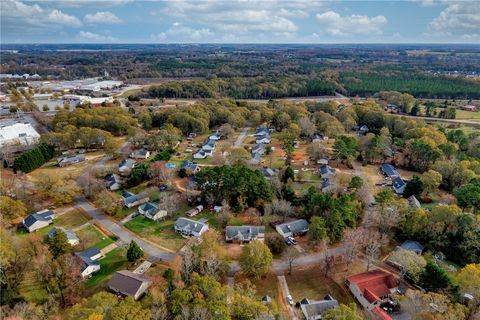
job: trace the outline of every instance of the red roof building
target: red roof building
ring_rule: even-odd
[[[392,320],[392,318],[383,310],[379,307],[375,307],[372,311],[373,317],[374,319],[379,320]]]
[[[381,302],[388,298],[390,294],[394,293],[398,287],[398,284],[395,278],[392,274],[382,270],[377,269],[371,271],[350,276],[346,278],[346,283],[352,293],[364,308],[371,310],[379,306]]]
[[[469,111],[476,111],[479,109],[476,106],[472,105],[465,105],[467,106],[463,106],[462,109],[462,110]]]

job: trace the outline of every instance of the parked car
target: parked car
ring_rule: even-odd
[[[286,298],[287,301],[289,305],[293,305],[294,303],[293,299],[291,295],[287,295]]]
[[[290,236],[286,238],[292,243],[290,244],[296,245],[297,243],[297,242],[293,237]]]

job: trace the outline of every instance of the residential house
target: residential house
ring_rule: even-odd
[[[33,232],[37,230],[47,226],[53,223],[53,219],[56,217],[53,211],[46,209],[35,213],[31,214],[23,220],[23,224],[25,227],[29,232]]]
[[[96,272],[101,268],[100,264],[98,260],[102,258],[103,258],[103,256],[100,250],[96,247],[92,247],[92,248],[86,250],[82,252],[78,252],[74,254],[79,257],[83,262],[82,266],[81,267],[81,274],[83,278],[87,277]]]
[[[167,211],[163,209],[160,209],[158,204],[150,202],[140,205],[138,209],[139,213],[143,215],[147,218],[156,221],[160,219],[165,218],[167,215]]]
[[[242,242],[240,243],[249,242],[255,240],[259,240],[263,241],[265,236],[265,226],[253,226],[246,225],[242,226],[227,226],[225,229],[225,237],[227,242]]]
[[[190,161],[185,161],[181,164],[181,168],[186,170],[188,174],[194,174],[200,171],[200,167],[196,162]]]
[[[202,150],[208,155],[212,155],[212,154],[215,149],[216,145],[216,141],[214,140],[208,140],[207,142],[202,145]]]
[[[399,177],[396,177],[392,182],[392,186],[395,192],[396,193],[401,195],[404,192],[406,185],[405,181]]]
[[[271,143],[271,138],[269,134],[261,134],[263,135],[258,135],[256,138],[256,144],[267,144]]]
[[[130,297],[137,301],[146,291],[150,287],[151,283],[150,279],[147,276],[139,274],[127,270],[123,270],[115,273],[112,277],[108,283],[109,289],[118,294]]]
[[[64,233],[67,237],[67,242],[72,246],[78,245],[79,243],[79,239],[76,234],[72,231],[64,228],[62,227],[54,227],[48,231],[48,235],[50,238],[54,237],[57,232],[60,231]]]
[[[322,313],[330,309],[337,308],[339,305],[338,301],[334,299],[330,295],[326,295],[323,300],[310,300],[305,298],[301,301],[300,306],[306,320],[318,320],[322,319]]]
[[[336,170],[327,165],[322,165],[320,168],[320,174],[322,178],[330,178],[335,174]]]
[[[121,161],[119,165],[119,171],[120,175],[125,176],[129,176],[132,170],[135,166],[135,161],[132,159],[125,159]]]
[[[329,192],[332,188],[333,186],[332,179],[328,178],[326,178],[321,181],[321,190],[324,194],[325,193]]]
[[[115,174],[110,174],[105,177],[105,183],[108,188],[113,191],[119,190],[121,187],[122,181],[119,175]]]
[[[191,209],[186,212],[186,215],[190,217],[192,217],[203,211],[204,208],[203,205],[198,205],[200,206],[196,206],[196,207]]]
[[[392,165],[388,164],[382,164],[380,168],[381,171],[385,177],[385,178],[392,179],[392,180],[396,178],[400,177],[400,175],[398,172]]]
[[[130,158],[135,159],[145,159],[149,158],[151,154],[150,151],[147,150],[143,148],[134,151],[130,154]]]
[[[251,149],[252,155],[253,155],[257,153],[261,155],[265,154],[266,150],[266,148],[264,144],[257,144]]]
[[[207,157],[207,153],[203,150],[201,149],[193,155],[193,158],[196,159],[205,159]]]
[[[416,209],[421,208],[421,205],[417,198],[413,195],[411,195],[407,200],[409,203],[410,207]]]
[[[211,140],[216,141],[221,140],[222,136],[219,132],[217,132],[209,136],[209,140]]]
[[[61,157],[57,159],[57,164],[59,167],[63,167],[81,162],[85,161],[85,155],[75,155],[73,156]]]
[[[174,227],[174,230],[184,236],[190,236],[199,237],[205,232],[209,229],[208,223],[205,219],[201,219],[197,221],[187,218],[181,217],[176,220]]]
[[[401,245],[396,247],[397,250],[402,249],[414,252],[419,255],[421,255],[425,247],[418,242],[413,240],[406,240],[406,241],[401,244]]]
[[[264,177],[268,180],[272,179],[276,174],[277,176],[277,171],[273,169],[269,168],[264,168],[262,171]]]
[[[365,309],[370,310],[380,306],[382,303],[389,300],[391,294],[395,293],[398,287],[397,281],[391,273],[378,269],[358,274],[347,277],[345,282],[347,286],[357,300]]]
[[[258,127],[260,128],[256,128],[255,136],[268,135],[270,134],[270,129],[268,128],[262,127]]]
[[[309,226],[307,221],[303,219],[299,219],[297,220],[296,220],[280,224],[276,226],[276,231],[285,238],[290,236],[301,235],[305,234],[308,230]]]
[[[149,201],[149,196],[140,194],[134,194],[128,191],[124,191],[122,195],[122,198],[124,206],[128,208],[132,208],[132,207],[145,203]]]

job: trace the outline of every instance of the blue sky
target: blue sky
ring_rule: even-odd
[[[37,1],[15,0],[0,0],[1,26],[1,43],[480,43],[480,1],[413,0],[395,1],[371,1],[257,0],[206,1],[198,0],[146,1],[122,0],[49,0]]]

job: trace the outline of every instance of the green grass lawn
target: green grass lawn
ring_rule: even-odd
[[[115,240],[110,237],[104,236],[95,226],[91,225],[77,232],[77,236],[79,237],[80,241],[80,246],[85,249],[95,246],[99,249],[105,248],[107,246],[115,242]]]
[[[235,217],[235,216],[231,218],[228,225],[233,226],[240,226],[244,224],[242,220],[238,217]]]
[[[476,112],[468,111],[457,109],[456,112],[456,119],[463,119],[467,120],[480,121],[480,112]]]
[[[97,272],[90,278],[86,282],[86,287],[89,288],[96,286],[108,280],[114,272],[123,269],[127,267],[129,263],[126,258],[125,248],[117,248],[107,254],[103,259],[99,260],[101,267],[101,269]]]
[[[202,218],[207,220],[209,225],[209,228],[213,228],[218,229],[219,227],[217,220],[216,213],[213,212],[208,210],[204,210],[193,218],[194,220],[198,220]]]
[[[140,236],[169,249],[176,251],[180,249],[185,244],[187,240],[173,230],[173,226],[176,220],[176,217],[161,221],[153,221],[142,216],[138,216],[125,224],[124,226],[133,232],[140,235]]]

